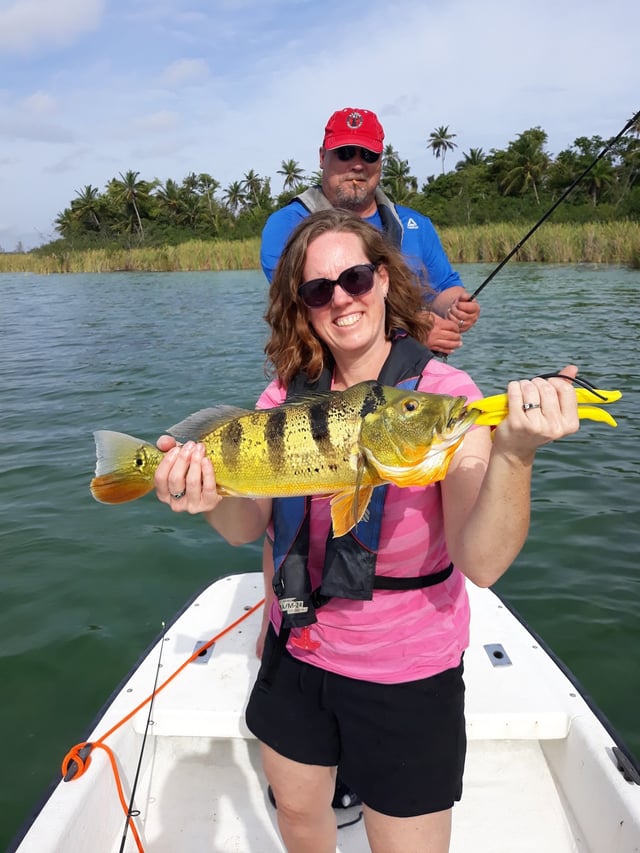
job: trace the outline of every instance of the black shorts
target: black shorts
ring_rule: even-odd
[[[366,805],[386,815],[408,817],[449,809],[461,796],[466,748],[463,665],[422,680],[398,684],[378,684],[337,675],[298,661],[284,649],[276,668],[271,665],[278,642],[271,626],[266,639],[262,666],[248,704],[246,715],[247,725],[257,738],[283,756],[300,763],[339,767],[340,777]]]

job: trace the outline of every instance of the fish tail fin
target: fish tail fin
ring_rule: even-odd
[[[152,444],[125,434],[106,430],[99,430],[94,433],[96,448],[96,476],[91,480],[90,489],[93,496],[99,502],[109,504],[118,504],[135,500],[152,491],[154,484],[154,474],[164,454]]]

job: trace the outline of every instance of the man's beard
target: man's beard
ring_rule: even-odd
[[[368,185],[363,181],[345,180],[339,184],[335,192],[336,202],[334,206],[343,209],[354,211],[358,211],[364,204],[370,202]]]

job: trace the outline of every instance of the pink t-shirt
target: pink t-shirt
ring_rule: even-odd
[[[317,650],[305,651],[289,644],[288,649],[294,657],[332,672],[353,678],[382,683],[397,683],[421,679],[458,665],[469,640],[469,607],[463,575],[455,568],[448,580],[423,589],[406,591],[375,590],[371,601],[354,601],[335,597],[316,611],[318,621],[311,626],[311,638],[321,643]],[[440,486],[436,483],[427,487],[388,487],[381,529],[376,574],[403,577],[432,574],[447,567],[450,562],[445,542]],[[468,374],[431,358],[418,387],[420,391],[465,396],[470,402],[483,396]],[[329,497],[318,496],[311,499],[309,567],[313,589],[320,585],[326,539],[330,529]],[[269,408],[284,403],[287,390],[274,380],[258,399],[257,408]],[[278,632],[283,616],[275,600],[270,616]],[[292,636],[300,635],[300,629],[292,629]]]

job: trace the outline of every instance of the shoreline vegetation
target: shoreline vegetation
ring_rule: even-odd
[[[243,240],[192,240],[175,245],[159,246],[106,247],[79,250],[64,248],[48,253],[0,253],[0,272],[22,272],[39,274],[72,273],[212,271],[259,269],[259,237]],[[626,220],[617,222],[571,223],[546,223],[518,250],[512,261],[564,264],[619,264],[640,270],[640,223]],[[525,235],[531,226],[515,223],[496,223],[485,225],[441,227],[439,233],[445,250],[453,265],[464,263],[499,263]]]

